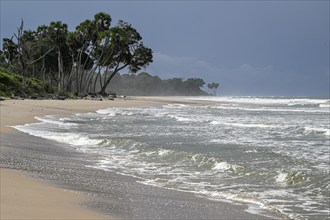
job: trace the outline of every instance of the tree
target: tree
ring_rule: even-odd
[[[1,50],[0,51],[0,66],[3,67],[7,68],[8,67],[8,63],[6,59],[5,53]]]
[[[207,84],[208,90],[209,93],[212,88],[213,90],[213,85],[210,83]]]
[[[129,24],[123,21],[119,21],[118,25],[108,31],[101,34],[98,40],[99,44],[98,45],[101,49],[101,51],[106,50],[111,54],[111,57],[107,58],[106,62],[102,62],[102,65],[112,70],[110,77],[105,77],[105,82],[100,91],[100,94],[106,94],[106,89],[109,84],[114,76],[121,70],[127,67],[129,68],[130,72],[135,73],[152,62],[152,50],[148,48],[143,45],[142,38],[135,28],[134,28]]]
[[[212,90],[213,95],[216,96],[216,92],[218,87],[219,87],[219,83],[218,83],[212,82],[214,83],[210,83],[207,85],[209,90]]]
[[[111,16],[105,13],[101,12],[95,15],[93,20],[88,19],[83,22],[76,27],[76,31],[69,33],[68,38],[68,42],[73,63],[73,71],[75,72],[76,90],[78,94],[85,91],[88,86],[92,83],[92,79],[94,78],[94,93],[95,89],[96,83],[101,74],[103,68],[100,62],[108,59],[104,57],[110,57],[112,53],[106,53],[106,51],[101,51],[98,45],[98,41],[100,34],[109,30],[111,23]]]
[[[205,83],[203,79],[197,78],[191,78],[187,79],[184,83],[185,90],[187,93],[187,95],[199,95],[195,93],[198,91],[200,91],[200,88],[204,86]]]
[[[6,61],[11,69],[13,69],[21,74],[23,87],[27,87],[26,79],[30,72],[31,66],[33,66],[41,59],[46,56],[49,52],[53,50],[53,47],[43,53],[40,53],[38,48],[39,48],[41,44],[37,37],[37,32],[29,30],[24,32],[24,24],[23,19],[19,28],[17,29],[18,31],[11,39],[5,38],[3,40],[3,53]],[[32,68],[32,77],[34,74],[34,68]],[[16,42],[12,39],[15,38]]]
[[[77,93],[83,92],[93,87],[94,94],[96,91],[96,86],[98,82],[101,87],[99,93],[105,96],[107,87],[115,75],[120,71],[128,67],[133,74],[147,65],[152,62],[152,51],[143,45],[141,36],[133,27],[126,22],[122,21],[119,21],[117,26],[111,28],[111,16],[105,13],[101,12],[94,16],[94,20],[86,20],[77,26],[75,32],[69,33],[67,38],[73,65],[73,71],[75,72],[76,86]]]
[[[216,97],[217,88],[219,87],[219,83],[215,83],[214,86],[214,94]]]
[[[48,78],[56,83],[57,91],[59,92],[74,91],[78,94],[94,90],[95,93],[97,82],[101,83],[99,93],[106,94],[106,90],[113,77],[125,68],[129,69],[131,73],[135,73],[148,65],[152,62],[152,50],[144,46],[142,38],[135,28],[126,22],[120,20],[115,27],[111,27],[111,15],[101,12],[94,15],[94,19],[88,19],[79,24],[73,32],[69,32],[67,24],[60,21],[52,22],[48,25],[42,25],[38,27],[36,31],[29,30],[24,32],[23,27],[23,21],[18,29],[18,33],[11,38],[4,38],[3,43],[3,50],[0,55],[1,60],[1,65],[6,65],[22,74],[22,83],[25,87],[27,76],[36,76],[44,81]]]
[[[51,22],[49,26],[41,26],[39,29],[39,33],[40,31],[51,46],[52,46],[57,54],[57,70],[58,72],[56,80],[57,80],[57,88],[58,92],[60,92],[64,91],[65,77],[65,75],[64,68],[69,66],[71,64],[67,63],[70,62],[68,59],[64,59],[65,56],[68,55],[68,47],[67,42],[68,28],[67,24],[60,22],[62,21],[58,21],[56,22]],[[69,62],[64,63],[64,61],[68,61]]]

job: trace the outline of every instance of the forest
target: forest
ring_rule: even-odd
[[[119,20],[116,25],[112,26],[112,19],[109,14],[101,12],[94,15],[93,19],[87,19],[75,27],[74,31],[70,31],[67,24],[60,21],[52,22],[48,25],[39,25],[36,30],[25,30],[23,20],[14,35],[10,38],[3,38],[3,44],[0,53],[0,94],[7,96],[11,93],[29,94],[34,93],[54,93],[62,95],[71,94],[82,96],[86,94],[95,94],[106,95],[110,93],[117,93],[131,95],[207,95],[202,89],[205,83],[202,79],[194,78],[185,80],[178,78],[163,80],[156,76],[152,76],[145,72],[137,73],[153,62],[153,54],[152,49],[145,46],[138,31],[129,23]],[[122,72],[129,72],[126,74],[119,74]]]
[[[163,80],[157,76],[153,76],[145,72],[142,72],[138,74],[120,74],[116,75],[110,84],[110,89],[116,92],[114,93],[129,95],[137,95],[144,96],[151,95],[158,96],[156,95],[169,96],[198,96],[207,95],[209,94],[202,90],[205,83],[204,80],[197,78],[191,78],[184,80],[181,78],[175,78]]]

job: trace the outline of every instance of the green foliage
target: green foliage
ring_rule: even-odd
[[[12,93],[13,94],[16,90],[21,88],[21,83],[20,78],[18,75],[11,73],[7,70],[6,69],[1,67],[0,70],[0,96],[10,97]]]
[[[42,94],[48,92],[53,92],[51,87],[47,84],[40,80],[36,78],[32,77],[27,78],[27,86],[23,87],[21,83],[22,79],[20,75],[13,73],[6,69],[2,67],[0,67],[0,95],[2,96],[9,97],[13,94],[15,95],[22,96],[36,94]]]
[[[15,74],[11,73],[7,70],[3,68],[0,68],[0,83],[7,86],[8,87],[21,87],[21,81],[20,83],[21,77]]]
[[[30,77],[32,78],[28,78],[27,83],[28,87],[30,91],[38,93],[42,93],[45,92],[45,88],[46,88],[44,83],[40,80],[36,78]]]

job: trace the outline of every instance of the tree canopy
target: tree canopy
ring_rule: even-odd
[[[115,75],[123,69],[128,68],[130,72],[135,73],[152,62],[152,50],[144,45],[142,38],[136,29],[126,22],[120,20],[115,26],[111,26],[112,20],[110,14],[101,12],[94,15],[94,19],[82,21],[73,31],[69,31],[68,25],[60,21],[51,22],[49,25],[41,25],[35,30],[24,30],[24,25],[23,20],[16,34],[10,38],[3,38],[3,51],[1,51],[1,65],[21,74],[23,86],[27,86],[26,82],[26,78],[32,76],[36,77],[44,81],[57,88],[57,92],[74,92],[78,94],[91,92],[105,94],[107,87]],[[96,89],[97,81],[101,85],[98,92]]]
[[[217,91],[217,87],[218,88],[220,84],[218,83],[212,82],[214,83],[209,83],[207,86],[209,90],[211,90],[213,95],[215,96]]]

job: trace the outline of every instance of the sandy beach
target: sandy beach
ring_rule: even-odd
[[[1,169],[1,219],[45,219],[49,218],[56,219],[103,219],[106,217],[91,211],[87,211],[77,205],[85,197],[77,193],[65,191],[61,189],[46,184],[27,176],[22,172],[5,169]],[[94,111],[102,108],[106,108],[114,106],[122,106],[146,104],[132,101],[128,102],[124,101],[109,101],[69,100],[63,101],[53,100],[8,100],[1,103],[1,136],[14,132],[14,128],[9,127],[38,121],[33,117],[52,114],[64,115]]]
[[[196,198],[188,193],[180,193],[169,190],[164,190],[139,184],[134,179],[109,173],[110,177],[104,178],[104,173],[86,170],[78,168],[79,172],[91,172],[93,181],[97,179],[109,186],[111,190],[102,190],[104,199],[98,200],[91,205],[85,204],[92,200],[89,194],[98,195],[86,185],[81,186],[81,179],[71,181],[65,180],[62,186],[60,178],[52,176],[51,171],[41,171],[43,166],[30,161],[25,156],[31,157],[30,147],[36,152],[41,146],[48,145],[48,142],[39,138],[33,138],[10,127],[14,125],[21,125],[38,121],[33,117],[47,115],[70,115],[76,113],[90,112],[111,107],[130,107],[151,105],[174,102],[192,103],[192,101],[169,98],[144,98],[140,97],[130,100],[118,99],[114,101],[68,100],[7,100],[0,103],[1,111],[1,198],[1,219],[97,219],[120,218],[193,218],[209,218],[238,219],[247,218],[254,219],[261,217],[244,212],[230,205]],[[33,155],[36,161],[40,161],[45,153],[37,153]],[[50,143],[49,149],[43,150],[48,152],[52,157],[51,145],[57,143]],[[41,172],[45,176],[45,180],[39,179]],[[50,159],[56,164],[60,159]],[[77,174],[73,167],[71,172]],[[24,146],[29,146],[29,149],[24,149]],[[67,175],[64,171],[62,175]],[[199,213],[199,217],[194,212]],[[52,170],[53,167],[47,169]]]
[[[45,219],[49,218],[56,219],[103,219],[107,217],[91,211],[87,211],[77,205],[80,201],[84,199],[83,195],[73,192],[66,191],[41,182],[26,175],[26,173],[5,169],[1,169],[1,219]],[[118,100],[114,101],[72,100],[8,100],[1,103],[1,136],[14,132],[15,129],[10,126],[36,122],[35,116],[52,115],[68,115],[76,113],[80,113],[89,112],[104,108],[115,107],[126,107],[133,106],[148,105],[149,101]]]

